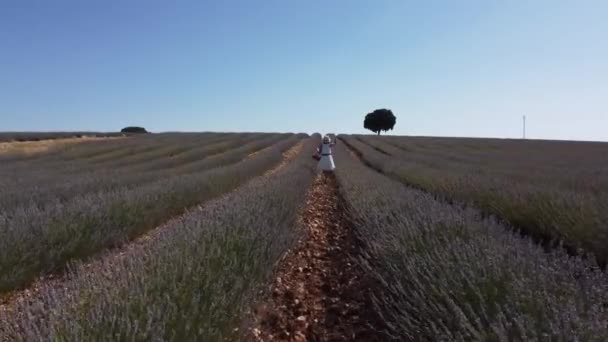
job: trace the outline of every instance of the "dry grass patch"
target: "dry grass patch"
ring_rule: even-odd
[[[122,139],[126,137],[92,137],[85,136],[78,138],[69,138],[53,139],[34,141],[22,141],[0,142],[0,154],[5,154],[14,153],[30,155],[42,153],[49,151],[49,150],[67,145],[77,143],[94,140]]]

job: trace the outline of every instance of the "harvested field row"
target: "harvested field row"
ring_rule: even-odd
[[[0,155],[22,155],[25,157],[30,157],[34,155],[47,152],[50,150],[58,149],[67,145],[81,143],[87,141],[94,141],[125,138],[121,136],[111,137],[99,137],[93,136],[91,137],[85,136],[78,138],[60,138],[49,140],[21,141],[16,141],[0,142]]]

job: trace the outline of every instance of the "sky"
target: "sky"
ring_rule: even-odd
[[[522,137],[522,116],[526,114],[528,138],[608,141],[608,1],[572,0],[499,1],[315,0],[250,1],[66,0],[0,0],[0,131],[116,131],[127,125],[138,125],[153,131],[229,131],[366,133],[362,126],[365,114],[379,108],[391,108],[398,122],[389,134],[408,135],[518,138]]]

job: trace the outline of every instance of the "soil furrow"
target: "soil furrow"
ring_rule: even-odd
[[[252,341],[352,341],[359,340],[372,341],[377,340],[369,328],[369,320],[365,313],[368,289],[365,283],[365,276],[357,265],[353,261],[357,253],[357,245],[340,201],[337,183],[333,175],[320,174],[315,180],[306,200],[306,206],[301,218],[306,230],[305,236],[283,258],[277,267],[268,298],[255,308],[254,326],[247,338]]]

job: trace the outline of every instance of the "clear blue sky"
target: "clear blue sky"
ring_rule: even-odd
[[[141,125],[153,131],[179,130],[196,131],[275,131],[363,133],[362,116],[375,108],[390,107],[398,117],[395,134],[412,135],[521,137],[522,115],[527,114],[529,137],[538,138],[608,140],[608,1],[527,1],[373,1],[328,1],[312,0],[250,1],[184,1],[0,0],[0,130],[80,130],[115,131],[126,125]]]

